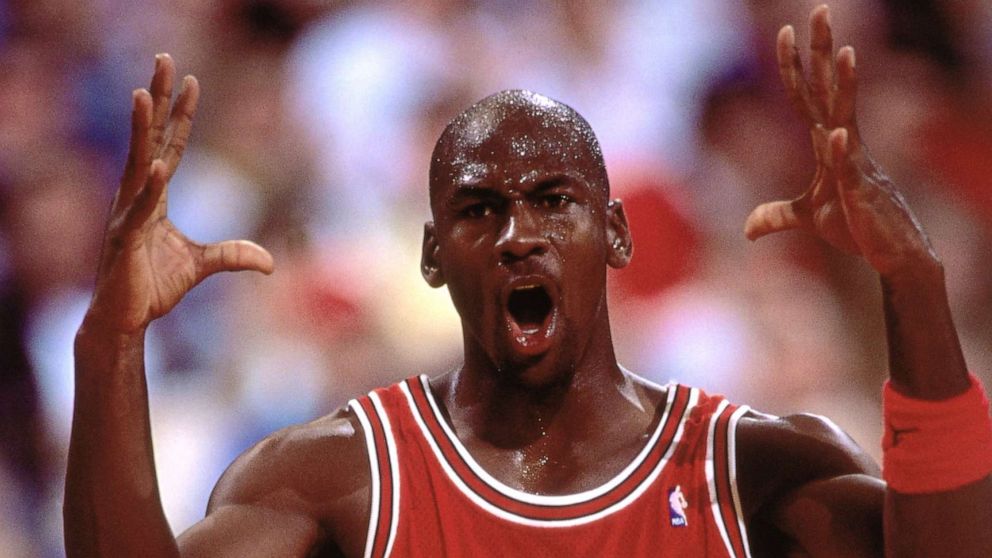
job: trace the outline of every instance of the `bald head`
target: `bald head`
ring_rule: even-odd
[[[567,172],[580,175],[592,187],[601,192],[604,202],[609,196],[609,186],[599,142],[588,122],[570,106],[542,95],[522,90],[507,90],[489,96],[471,106],[450,122],[441,135],[433,151],[430,170],[430,187],[432,208],[439,193],[453,183],[470,181],[501,173],[511,167],[525,167],[534,173]]]

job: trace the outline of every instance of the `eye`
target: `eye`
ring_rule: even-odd
[[[567,194],[553,194],[548,195],[542,196],[540,200],[540,205],[542,208],[553,209],[562,209],[573,201]]]
[[[487,217],[493,214],[495,208],[492,203],[486,202],[477,202],[469,205],[463,208],[461,212],[464,216],[471,218],[480,218]]]

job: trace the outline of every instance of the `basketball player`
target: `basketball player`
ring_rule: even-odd
[[[513,90],[490,96],[465,111],[446,128],[436,146],[429,171],[433,219],[424,229],[422,275],[432,287],[447,286],[463,325],[464,363],[456,370],[436,378],[415,377],[360,398],[327,417],[271,435],[232,463],[212,494],[205,519],[175,539],[163,515],[153,463],[143,362],[143,335],[149,322],[166,313],[203,278],[219,271],[273,271],[272,257],[257,245],[239,240],[204,246],[188,241],[166,218],[166,186],[182,155],[200,92],[196,80],[188,76],[170,113],[174,62],[160,55],[149,91],[135,91],[130,154],[109,222],[94,298],[76,341],[76,400],[65,502],[66,542],[69,556],[759,556],[992,556],[992,428],[980,386],[968,375],[948,309],[941,264],[904,200],[865,152],[854,121],[855,57],[849,46],[834,55],[826,7],[812,13],[812,68],[807,82],[788,26],[778,36],[778,54],[786,90],[810,129],[819,166],[811,189],[793,202],[774,202],[757,208],[744,226],[749,237],[798,228],[865,258],[881,277],[892,377],[886,389],[885,484],[876,465],[830,422],[809,415],[774,418],[685,386],[650,384],[616,364],[605,296],[606,266],[621,268],[631,259],[632,245],[622,203],[612,199],[598,143],[587,123],[571,108],[534,93]]]

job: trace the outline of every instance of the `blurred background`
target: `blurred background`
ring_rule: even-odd
[[[125,158],[132,88],[147,86],[156,52],[171,52],[181,72],[198,75],[203,93],[190,147],[170,190],[170,216],[190,237],[202,241],[249,237],[267,247],[278,261],[276,274],[213,276],[150,329],[148,359],[156,456],[166,511],[177,534],[202,517],[212,484],[232,459],[270,431],[330,412],[357,394],[412,374],[438,374],[459,363],[460,326],[443,290],[432,291],[418,275],[420,235],[428,213],[426,186],[430,150],[446,122],[474,101],[499,89],[527,87],[578,108],[599,134],[616,195],[624,198],[635,237],[633,265],[610,276],[615,335],[621,363],[658,383],[676,379],[777,414],[806,411],[830,415],[876,458],[880,455],[880,390],[887,364],[877,279],[864,264],[794,232],[748,243],[741,232],[746,214],[759,203],[800,194],[814,171],[808,136],[784,96],[773,58],[778,27],[792,22],[803,45],[811,2],[779,0],[577,0],[421,0],[387,3],[304,0],[0,0],[0,556],[61,556],[61,500],[73,394],[72,339],[89,301],[103,224]],[[945,263],[952,305],[971,369],[992,383],[992,248],[992,8],[984,1],[838,0],[832,3],[836,45],[853,44],[858,51],[860,119],[865,140],[916,209]]]

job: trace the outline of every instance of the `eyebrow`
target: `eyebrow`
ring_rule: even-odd
[[[562,173],[540,178],[542,179],[535,181],[537,184],[533,187],[532,192],[538,194],[551,190],[552,190],[569,182],[575,180],[575,177],[567,173]]]
[[[488,189],[486,185],[489,174],[487,169],[480,172],[463,172],[453,180],[453,184],[456,194],[465,191]]]
[[[488,189],[488,187],[484,185],[485,181],[485,177],[477,175],[471,175],[470,177],[454,180],[454,186],[456,191],[480,189]]]
[[[463,183],[456,186],[455,192],[448,198],[448,204],[455,205],[466,199],[495,199],[501,196],[492,188],[475,183]]]

